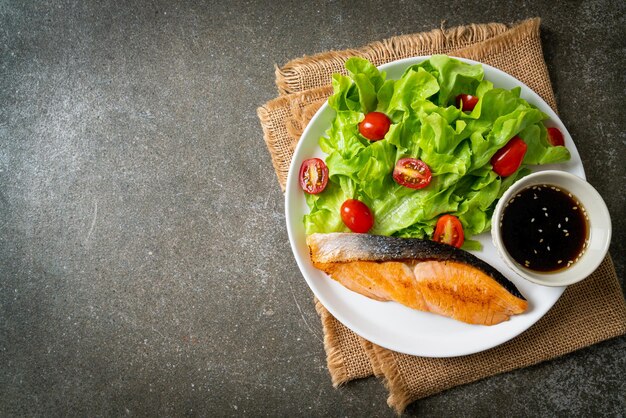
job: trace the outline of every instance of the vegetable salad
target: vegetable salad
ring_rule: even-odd
[[[328,183],[320,193],[305,195],[310,211],[304,218],[306,234],[348,231],[341,214],[342,204],[351,198],[362,202],[371,210],[374,221],[369,232],[373,234],[421,238],[431,238],[439,217],[447,214],[454,215],[461,222],[466,238],[487,231],[496,201],[512,183],[530,172],[526,166],[567,161],[571,156],[563,145],[552,145],[543,122],[548,116],[520,97],[520,87],[509,90],[495,88],[484,76],[482,65],[472,65],[438,54],[419,64],[409,67],[399,80],[390,80],[369,61],[355,56],[346,62],[347,76],[335,74],[332,81],[334,93],[329,99],[329,105],[337,114],[325,136],[319,138],[319,145],[326,154],[325,162],[328,168]],[[400,159],[420,159],[426,164],[432,177],[426,186],[416,189],[394,181],[394,168]],[[492,165],[492,157],[515,137],[527,144],[521,165],[505,177],[498,174]],[[372,112],[382,113],[389,119],[383,139],[373,141],[359,125]],[[471,107],[461,102],[472,99]]]

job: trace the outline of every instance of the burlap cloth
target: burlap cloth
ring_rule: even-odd
[[[537,323],[515,339],[487,351],[463,357],[447,358],[424,358],[402,354],[380,347],[358,336],[339,322],[316,300],[316,307],[323,324],[325,349],[332,382],[336,386],[354,379],[373,375],[382,377],[389,391],[388,404],[400,414],[409,403],[452,387],[500,373],[535,364],[626,333],[626,304],[611,260],[608,255],[597,271],[585,280],[568,288],[554,307]],[[407,57],[441,53],[473,59],[499,68],[524,82],[556,110],[556,104],[540,42],[540,21],[537,17],[511,26],[493,23],[434,30],[430,32],[395,37],[354,50],[334,51],[294,60],[276,70],[276,83],[281,95],[257,110],[280,185],[284,189],[291,156],[303,129],[316,111],[333,91],[329,86],[332,72],[345,72],[343,64],[349,56],[358,55],[368,58],[377,65]]]

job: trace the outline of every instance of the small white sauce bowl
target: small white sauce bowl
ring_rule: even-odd
[[[512,270],[522,277],[534,283],[547,286],[561,286],[570,285],[584,279],[594,272],[606,256],[610,244],[612,229],[610,215],[606,205],[599,193],[586,181],[572,174],[563,171],[547,170],[531,174],[514,183],[504,194],[498,202],[492,217],[491,232],[493,242],[499,255]],[[568,267],[552,272],[539,272],[528,269],[515,261],[508,252],[502,240],[500,222],[505,206],[515,194],[530,186],[546,184],[553,185],[568,191],[575,197],[586,210],[588,218],[588,245],[578,260]]]

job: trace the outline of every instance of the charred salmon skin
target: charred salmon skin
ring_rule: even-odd
[[[370,298],[381,301],[395,301],[411,308],[438,314],[471,324],[493,325],[508,320],[511,316],[525,312],[529,304],[515,286],[495,268],[470,253],[449,245],[427,240],[349,233],[311,234],[307,238],[313,265],[347,288]]]

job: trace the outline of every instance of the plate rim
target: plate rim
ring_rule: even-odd
[[[293,222],[291,211],[293,197],[290,191],[294,189],[295,175],[299,169],[297,165],[299,150],[304,147],[305,141],[300,139],[295,147],[289,167],[285,192],[285,218],[291,250],[296,260],[298,267],[308,286],[320,302],[338,321],[361,337],[385,348],[406,354],[425,357],[440,358],[464,356],[484,351],[498,346],[511,340],[530,328],[549,311],[560,298],[567,286],[552,287],[558,294],[551,303],[544,304],[545,309],[540,315],[514,330],[503,338],[497,338],[485,344],[475,344],[470,348],[459,347],[455,350],[449,350],[445,353],[438,353],[426,352],[419,349],[411,349],[382,340],[369,332],[338,309],[321,293],[317,291],[312,279],[306,272],[305,262],[297,250],[297,245],[292,228]],[[547,121],[553,121],[562,128],[567,143],[572,144],[574,148],[568,147],[573,159],[569,161],[576,160],[579,169],[578,176],[585,179],[585,173],[580,156],[567,129],[555,111],[533,90],[515,77],[497,68],[481,62],[465,58],[447,56],[471,64],[481,64],[489,72],[498,73],[521,87],[523,94],[529,93],[535,105],[537,100],[544,105],[546,109],[540,109],[550,117]],[[396,66],[402,66],[406,69],[411,65],[417,64],[432,57],[432,54],[422,56],[410,57],[389,62],[377,67],[381,71]],[[305,140],[318,122],[329,111],[328,99],[309,121],[300,138]],[[534,171],[541,171],[548,168],[538,168]],[[332,280],[327,274],[322,273],[327,279]],[[298,221],[302,224],[302,218]]]

